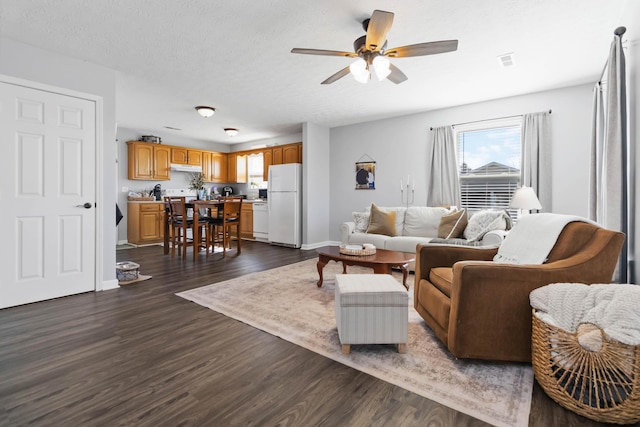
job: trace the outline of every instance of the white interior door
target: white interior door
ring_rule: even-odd
[[[0,82],[0,209],[4,231],[3,235],[4,255],[0,259],[0,308],[8,307],[93,290],[95,289],[95,184],[96,104],[92,101],[4,82]]]

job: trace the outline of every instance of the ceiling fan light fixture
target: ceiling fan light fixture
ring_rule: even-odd
[[[391,72],[390,67],[390,63],[389,59],[384,56],[379,55],[374,58],[372,62],[375,74],[379,81],[386,79]]]
[[[239,132],[238,129],[234,128],[225,128],[224,130],[227,135],[231,137],[237,136]]]
[[[215,108],[207,106],[198,106],[194,108],[196,109],[196,110],[202,117],[207,118],[213,116],[215,112]]]
[[[361,83],[366,83],[369,77],[369,73],[367,69],[367,64],[365,60],[361,58],[359,58],[348,67],[355,80]]]

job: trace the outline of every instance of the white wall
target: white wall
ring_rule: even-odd
[[[401,206],[399,182],[410,174],[416,181],[414,206],[426,206],[425,180],[427,172],[424,166],[426,155],[426,144],[430,127],[435,127],[542,111],[551,109],[552,139],[552,163],[549,167],[553,183],[552,206],[544,208],[552,212],[587,216],[592,84],[572,87],[491,101],[411,115],[340,127],[331,129],[330,156],[330,236],[333,241],[340,241],[339,227],[342,222],[351,219],[351,211],[360,211],[373,202],[383,206]],[[354,163],[364,157],[376,160],[375,190],[355,190]]]
[[[96,155],[101,161],[101,171],[103,183],[102,200],[96,200],[103,218],[102,241],[97,243],[102,249],[102,258],[96,261],[103,267],[103,283],[98,285],[106,288],[116,286],[115,269],[116,258],[115,253],[116,242],[115,213],[115,187],[116,183],[115,166],[116,151],[115,138],[115,121],[116,71],[47,51],[3,37],[0,41],[0,74],[7,75],[31,81],[101,97],[103,102],[103,134],[103,150]]]
[[[303,233],[302,237],[303,249],[310,249],[328,245],[330,238],[330,207],[328,202],[330,193],[329,187],[330,177],[329,171],[330,157],[330,133],[329,128],[311,123],[303,123]]]

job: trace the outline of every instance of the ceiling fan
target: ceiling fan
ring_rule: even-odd
[[[370,19],[366,19],[362,24],[367,34],[353,41],[354,52],[348,52],[318,49],[292,48],[291,53],[358,58],[355,62],[327,78],[320,84],[330,84],[351,73],[358,82],[365,83],[372,77],[371,68],[380,82],[385,77],[397,85],[408,79],[403,72],[391,63],[388,58],[397,58],[429,55],[443,53],[457,50],[458,40],[447,40],[414,44],[390,49],[386,49],[387,43],[386,37],[392,25],[394,14],[386,11],[374,10]]]

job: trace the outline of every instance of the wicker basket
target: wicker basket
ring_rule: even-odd
[[[347,255],[361,256],[372,255],[376,253],[376,249],[375,247],[371,248],[366,248],[362,247],[361,249],[353,249],[349,247],[346,245],[340,245],[340,250],[339,248],[340,253]]]
[[[552,326],[539,319],[533,309],[532,324],[532,361],[535,377],[546,393],[554,400],[562,406],[583,416],[599,422],[622,424],[631,424],[640,421],[640,346],[633,346],[621,343],[608,337],[599,330],[601,346],[587,350],[578,341],[580,333],[571,333]]]

